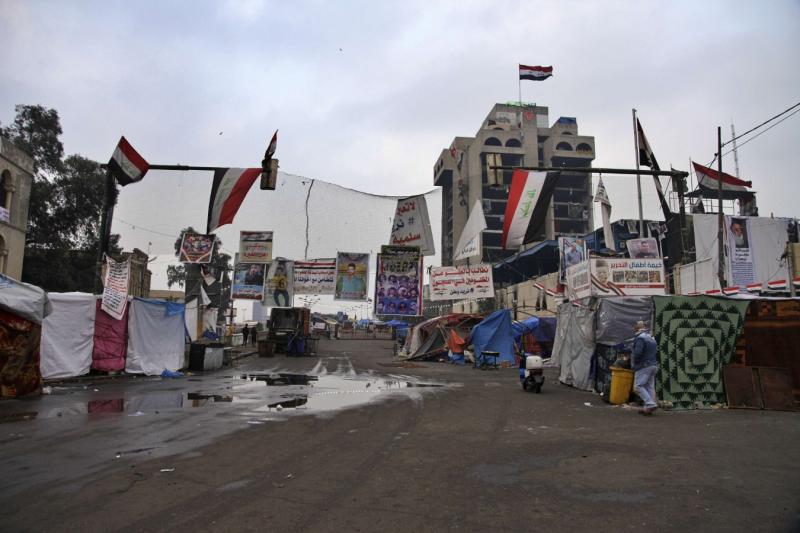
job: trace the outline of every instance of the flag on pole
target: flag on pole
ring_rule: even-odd
[[[660,170],[658,163],[646,137],[638,117],[637,116],[636,121],[639,152],[639,164],[650,167],[653,170]],[[658,176],[653,176],[654,181],[659,199],[660,204],[666,220],[669,220],[671,216],[671,210],[668,203],[659,178]]]
[[[261,168],[222,168],[215,171],[212,186],[209,205],[207,228],[209,234],[221,226],[232,222],[247,193],[262,172]]]
[[[120,185],[124,186],[141,180],[149,169],[149,165],[133,147],[128,142],[123,135],[109,160],[108,169]]]
[[[601,208],[603,224],[604,239],[607,248],[613,251],[616,251],[615,241],[613,231],[610,223],[611,205],[608,195],[601,178],[600,178],[595,195],[594,201],[601,204]]]
[[[519,64],[519,79],[522,80],[543,81],[553,75],[553,67],[549,66],[545,67],[541,66],[530,66]]]
[[[719,171],[692,162],[698,180],[698,184],[702,187],[717,190],[719,182]],[[752,186],[752,182],[742,180],[723,172],[722,175],[722,188],[726,191],[745,191]]]
[[[537,237],[546,216],[549,202],[556,184],[558,173],[551,173],[520,170],[515,170],[512,175],[512,181],[505,213],[501,245],[505,249],[513,248],[532,241]]]
[[[463,229],[454,253],[453,260],[459,260],[480,255],[480,235],[483,230],[487,229],[487,225],[480,199],[476,201]]]

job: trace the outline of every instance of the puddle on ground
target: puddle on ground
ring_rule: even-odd
[[[79,415],[100,416],[112,414],[131,416],[145,416],[199,408],[212,409],[234,408],[235,413],[250,417],[271,413],[296,410],[324,412],[362,404],[405,390],[407,394],[415,395],[409,389],[445,387],[442,383],[421,382],[406,376],[379,376],[371,374],[324,374],[320,375],[288,373],[246,373],[239,375],[222,377],[216,380],[206,380],[201,384],[193,380],[185,380],[188,390],[177,390],[173,387],[145,392],[130,388],[121,393],[120,397],[109,397],[80,401],[73,395],[68,398],[43,397],[35,401],[39,409],[32,412],[30,403],[26,402],[25,410],[0,414],[0,424]]]

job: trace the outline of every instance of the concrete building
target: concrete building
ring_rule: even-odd
[[[20,281],[22,274],[28,218],[29,203],[33,178],[33,161],[30,156],[18,148],[7,139],[0,137],[0,273]]]
[[[596,156],[594,137],[579,135],[576,118],[562,117],[549,126],[548,108],[531,104],[505,104],[495,104],[481,125],[474,137],[455,137],[449,148],[442,151],[434,166],[434,185],[443,187],[442,232],[442,265],[453,265],[453,248],[458,241],[470,210],[476,201],[482,202],[488,228],[482,235],[481,257],[472,257],[471,262],[495,262],[519,251],[501,249],[502,228],[512,171],[500,172],[502,183],[492,184],[488,168],[489,163],[516,166],[589,167]],[[540,240],[551,239],[561,235],[582,235],[592,231],[592,195],[590,174],[562,172],[553,196]]]

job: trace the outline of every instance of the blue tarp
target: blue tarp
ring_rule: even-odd
[[[554,342],[556,330],[557,321],[556,317],[539,317],[539,322],[538,327],[534,332],[534,336],[537,342]]]
[[[474,327],[471,334],[471,341],[475,349],[476,364],[481,364],[483,351],[494,351],[499,352],[498,363],[506,361],[513,365],[515,361],[513,345],[513,334],[511,314],[510,309],[495,311]]]
[[[520,345],[522,335],[528,333],[533,333],[534,335],[538,328],[540,320],[538,317],[531,317],[519,322],[516,321],[512,323],[512,326],[514,341],[517,345]]]

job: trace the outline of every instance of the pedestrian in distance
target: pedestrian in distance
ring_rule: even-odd
[[[657,349],[657,344],[654,338],[647,330],[646,324],[642,321],[638,321],[634,328],[636,333],[632,353],[632,368],[635,372],[634,379],[634,390],[644,403],[643,407],[638,413],[645,415],[652,415],[657,408],[655,389],[655,377],[658,370]]]
[[[247,345],[248,344],[248,340],[249,334],[250,332],[247,324],[245,324],[242,330],[243,338],[243,345]]]

